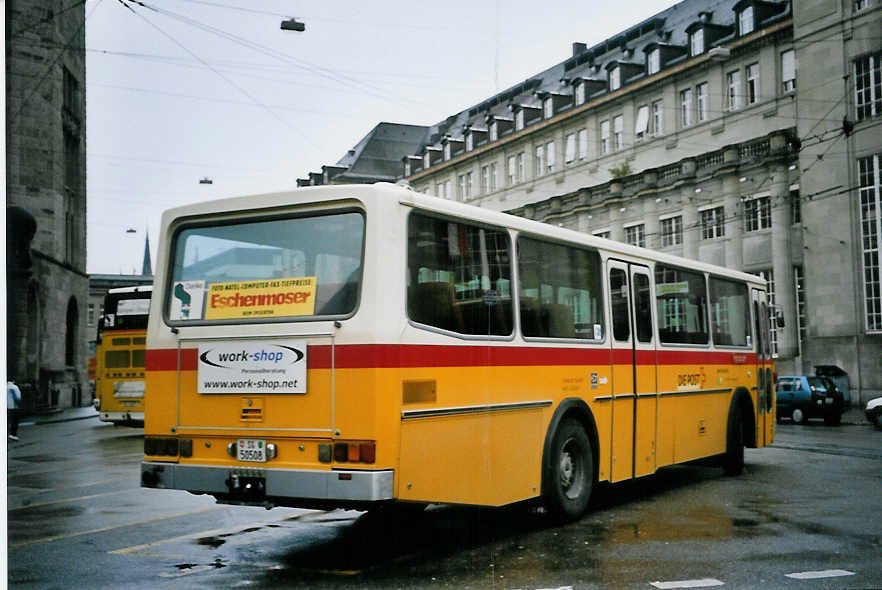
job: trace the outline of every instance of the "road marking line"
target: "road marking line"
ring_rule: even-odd
[[[708,587],[723,586],[724,582],[714,579],[706,578],[704,579],[684,580],[680,581],[662,582],[658,581],[649,583],[654,587],[663,590],[667,590],[685,588],[701,588]]]
[[[221,509],[221,507],[213,506],[212,507],[200,510],[175,514],[167,516],[133,522],[73,533],[42,538],[14,543],[8,545],[9,549],[22,547],[40,543],[46,543],[81,536],[100,533],[127,527],[135,526],[198,514]]]
[[[69,503],[109,496],[132,492],[132,489],[126,489],[113,492],[109,492],[78,497],[68,498],[45,502],[24,505],[13,508],[9,508],[7,512],[46,506],[64,503]]]
[[[848,576],[856,575],[856,573],[845,570],[824,570],[820,571],[809,571],[796,573],[786,574],[786,577],[794,579],[804,580],[828,578]]]
[[[245,530],[257,527],[264,528],[268,524],[275,524],[287,520],[287,516],[274,520],[267,520],[250,523],[245,523],[232,527],[197,532],[159,540],[149,543],[132,546],[109,551],[108,553],[117,555],[139,553],[146,549],[173,542],[195,538],[209,537],[227,533],[234,529],[233,535],[239,533]]]

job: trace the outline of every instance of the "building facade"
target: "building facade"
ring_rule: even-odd
[[[86,364],[86,305],[89,287],[86,272],[86,203],[85,6],[63,10],[52,0],[8,1],[6,5],[6,83],[7,375],[22,387],[24,405],[27,410],[75,406],[88,403]]]
[[[602,236],[762,275],[770,286],[775,306],[786,327],[772,326],[779,373],[814,373],[817,366],[837,366],[849,375],[854,403],[882,393],[882,292],[879,265],[882,207],[880,187],[882,85],[880,75],[882,8],[877,0],[846,1],[686,0],[591,48],[575,42],[571,58],[431,127],[420,149],[402,155],[402,175],[420,192],[500,210]]]

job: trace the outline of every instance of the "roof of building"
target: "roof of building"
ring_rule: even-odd
[[[337,162],[336,166],[347,169],[333,177],[334,182],[359,182],[394,181],[401,176],[401,159],[403,154],[414,153],[425,141],[429,127],[416,125],[382,122],[378,124]]]

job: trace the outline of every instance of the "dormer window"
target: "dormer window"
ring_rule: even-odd
[[[621,86],[621,68],[617,66],[610,70],[609,75],[609,87],[610,91],[618,90]]]
[[[702,54],[704,51],[704,30],[700,28],[694,31],[690,36],[690,56],[696,56]]]
[[[575,94],[575,103],[577,106],[585,103],[586,93],[586,86],[583,82],[579,82],[575,87],[574,96]]]
[[[554,109],[553,98],[549,97],[543,100],[543,118],[547,119],[551,118],[554,114]]]
[[[647,60],[647,66],[648,74],[651,75],[660,72],[660,49],[656,48],[651,51],[648,55]]]
[[[754,11],[753,6],[746,6],[738,15],[739,35],[744,36],[754,31]]]
[[[497,141],[499,136],[498,131],[498,124],[495,120],[490,123],[489,128],[489,133],[490,141]]]
[[[525,126],[525,109],[519,109],[515,115],[515,130],[518,131],[522,130]]]

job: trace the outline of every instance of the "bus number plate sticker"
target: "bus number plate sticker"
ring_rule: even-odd
[[[266,444],[264,440],[252,439],[239,439],[237,447],[237,460],[245,462],[266,462]]]
[[[199,345],[197,366],[198,380],[198,393],[203,394],[305,394],[307,390],[307,344],[305,340],[274,340],[268,341],[254,340],[250,341],[204,343]]]

